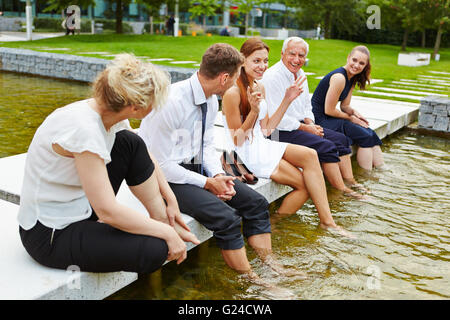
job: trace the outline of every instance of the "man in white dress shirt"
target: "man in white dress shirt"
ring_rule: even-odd
[[[353,175],[350,156],[351,151],[349,138],[342,134],[315,124],[307,81],[305,81],[303,91],[291,104],[277,127],[277,132],[279,141],[306,146],[316,150],[325,175],[332,185],[346,194],[359,197],[359,195],[345,185],[344,180],[350,184],[356,184]],[[298,37],[291,37],[284,40],[281,56],[281,60],[267,70],[264,74],[262,81],[266,90],[266,99],[268,106],[269,117],[277,110],[283,100],[286,89],[290,87],[298,77],[306,77],[305,72],[301,69],[305,62],[309,47],[303,39]]]
[[[181,212],[191,216],[213,232],[226,263],[235,270],[254,276],[247,258],[240,224],[243,223],[243,234],[263,260],[271,255],[271,232],[267,200],[251,188],[230,176],[226,176],[221,166],[220,157],[213,144],[213,128],[219,105],[217,95],[223,95],[226,90],[235,84],[244,58],[235,48],[227,44],[215,44],[208,49],[203,56],[199,71],[186,80],[171,85],[168,100],[164,108],[151,113],[142,121],[139,133],[160,165],[177,199]],[[202,116],[204,121],[204,134],[202,134]],[[206,110],[206,116],[202,110],[202,104]]]

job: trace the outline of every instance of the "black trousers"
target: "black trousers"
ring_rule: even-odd
[[[247,237],[259,234],[270,233],[271,227],[269,218],[268,203],[264,196],[255,191],[245,184],[235,179],[234,179],[236,195],[229,201],[223,202],[217,196],[206,190],[197,186],[188,184],[179,184],[169,183],[177,199],[181,212],[191,216],[198,221],[208,229],[212,231],[217,243],[218,247],[225,250],[233,250],[243,248],[244,242],[243,235]],[[199,164],[182,164],[184,168],[200,173]],[[242,224],[243,234],[241,232],[241,226]]]
[[[20,235],[24,246],[28,253],[37,261],[45,266],[62,269],[66,269],[72,265],[78,266],[81,271],[94,272],[105,272],[126,271],[142,273],[150,273],[160,268],[167,258],[168,248],[164,240],[149,236],[131,234],[114,228],[104,223],[99,223],[94,211],[89,219],[73,223],[61,230],[54,230],[43,225],[39,222],[29,230],[20,229]],[[137,185],[147,180],[154,171],[154,165],[150,158],[144,141],[137,135],[127,130],[117,132],[115,143],[111,152],[112,161],[107,165],[108,175],[116,195],[123,180],[130,186]]]

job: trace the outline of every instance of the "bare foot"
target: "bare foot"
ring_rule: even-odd
[[[242,279],[246,280],[252,284],[265,288],[264,293],[270,296],[270,298],[277,300],[283,300],[294,299],[295,297],[294,293],[288,289],[278,287],[272,284],[261,278],[257,275],[251,270],[242,274]]]
[[[349,185],[351,189],[352,188],[358,190],[359,192],[370,193],[370,190],[364,187],[362,184],[358,183],[354,183]]]
[[[356,237],[341,227],[336,225],[334,226],[328,226],[326,225],[321,223],[320,226],[321,227],[324,229],[333,233],[337,233],[339,235],[346,237],[350,239],[356,239]]]
[[[365,196],[357,192],[350,189],[348,189],[343,192],[344,196],[353,198],[359,200],[365,200]]]
[[[264,260],[263,262],[267,264],[273,271],[282,276],[289,277],[296,277],[302,280],[307,279],[307,274],[299,270],[289,269],[284,266],[277,260],[271,255],[268,255]]]

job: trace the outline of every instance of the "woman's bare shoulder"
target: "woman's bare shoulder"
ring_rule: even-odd
[[[344,88],[346,80],[344,75],[340,73],[334,73],[330,78],[330,82],[329,80],[330,86],[332,86],[340,88]]]
[[[234,106],[238,106],[241,102],[241,97],[240,93],[239,88],[238,86],[232,86],[231,88],[226,91],[222,98],[222,110],[224,113]]]

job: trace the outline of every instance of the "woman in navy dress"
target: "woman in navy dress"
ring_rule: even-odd
[[[316,122],[320,126],[334,130],[343,133],[351,139],[352,143],[359,146],[357,153],[357,161],[360,167],[369,171],[384,164],[382,152],[380,146],[382,143],[375,131],[369,128],[369,122],[358,112],[350,106],[353,90],[357,84],[361,90],[365,89],[367,83],[369,83],[371,67],[369,50],[364,46],[357,46],[352,50],[347,59],[346,65],[331,72],[321,80],[314,93],[311,101]],[[340,110],[336,107],[340,100]]]

